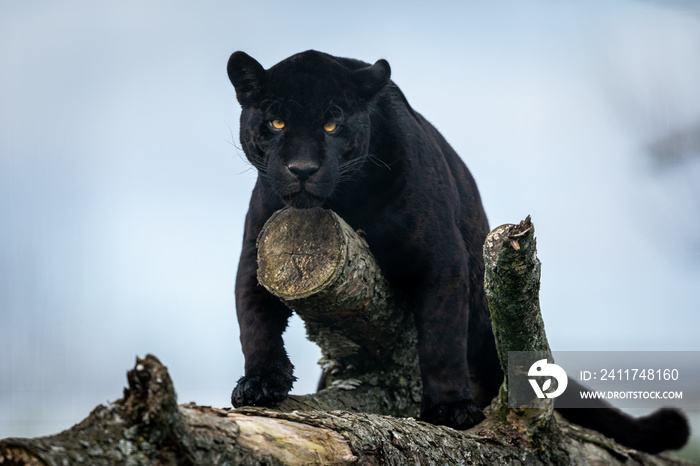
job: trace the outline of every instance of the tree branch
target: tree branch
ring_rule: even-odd
[[[485,273],[485,290],[489,306],[499,359],[505,376],[504,384],[496,400],[496,411],[502,421],[509,416],[514,419],[513,414],[518,413],[517,418],[531,435],[539,434],[545,436],[554,429],[551,421],[554,404],[554,399],[541,400],[532,396],[513,400],[514,405],[532,407],[515,410],[508,407],[508,395],[520,394],[519,392],[509,391],[509,366],[515,363],[509,361],[509,352],[518,351],[538,352],[542,358],[551,358],[551,351],[548,343],[540,310],[539,296],[541,264],[536,253],[536,241],[534,235],[534,227],[529,216],[517,225],[509,224],[497,227],[487,236],[484,247]],[[516,368],[516,373],[527,373],[529,366]]]

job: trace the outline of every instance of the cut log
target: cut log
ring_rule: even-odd
[[[258,280],[269,291],[297,313],[305,322],[308,338],[320,346],[323,356],[321,365],[327,378],[324,385],[332,392],[323,391],[312,398],[300,397],[292,398],[282,405],[285,409],[312,408],[337,409],[402,416],[418,416],[421,388],[416,346],[417,338],[411,314],[399,307],[365,240],[334,212],[320,208],[302,210],[288,208],[276,212],[265,225],[258,238]]]

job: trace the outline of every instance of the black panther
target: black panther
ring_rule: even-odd
[[[333,210],[355,229],[361,231],[398,298],[411,310],[418,332],[419,362],[423,389],[420,418],[428,422],[466,430],[483,420],[482,409],[496,394],[504,377],[497,356],[483,284],[484,270],[482,247],[489,228],[477,186],[467,167],[441,134],[409,104],[402,91],[390,80],[391,69],[386,59],[370,64],[310,50],[290,57],[267,70],[245,52],[235,52],[230,58],[227,71],[241,106],[240,141],[247,158],[259,173],[246,218],[242,251],[236,282],[236,303],[246,370],[232,394],[232,405],[272,406],[284,400],[296,379],[282,339],[291,311],[256,282],[256,238],[269,216],[282,207],[309,208],[319,206]],[[658,451],[683,445],[688,435],[687,421],[676,411],[666,410],[655,413],[651,419],[634,419],[614,410],[580,410],[569,414],[578,424],[589,425],[636,448]],[[605,422],[587,419],[597,411],[604,412]]]

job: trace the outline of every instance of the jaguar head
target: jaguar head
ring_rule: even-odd
[[[360,62],[339,59],[316,51],[308,51],[293,56],[266,70],[254,59],[243,52],[235,52],[228,61],[228,74],[242,108],[240,124],[240,140],[247,158],[258,171],[262,181],[288,206],[299,208],[310,208],[322,205],[333,196],[339,183],[350,180],[360,170],[368,156],[370,137],[370,108],[373,100],[390,79],[390,66],[384,59],[370,66]]]

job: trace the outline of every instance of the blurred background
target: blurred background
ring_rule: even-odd
[[[542,266],[541,303],[550,343],[554,350],[700,350],[700,5],[692,1],[490,2],[402,2],[400,8],[382,2],[359,0],[351,3],[210,1],[196,2],[143,0],[112,2],[68,1],[0,2],[0,438],[53,434],[83,419],[95,405],[118,399],[136,355],[156,354],[170,370],[180,401],[230,407],[229,394],[244,370],[232,293],[248,199],[257,174],[245,160],[238,142],[239,107],[224,68],[231,52],[244,49],[267,68],[298,51],[313,49],[372,62],[385,57],[410,103],[439,129],[467,163],[478,182],[492,227],[533,216]],[[311,393],[317,383],[319,350],[305,339],[303,324],[295,317],[284,337],[299,378],[294,393]]]

